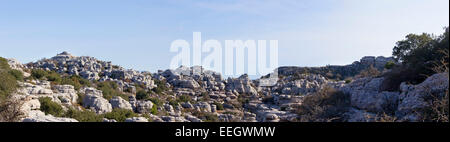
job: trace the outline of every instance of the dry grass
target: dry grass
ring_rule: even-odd
[[[350,106],[350,95],[342,92],[330,87],[324,87],[323,89],[313,94],[309,95],[305,97],[302,104],[296,109],[296,113],[300,115],[300,119],[297,121],[304,122],[330,122],[343,121],[343,114],[347,111]]]
[[[9,98],[1,102],[0,103],[0,122],[17,122],[21,120],[24,116],[24,114],[21,109],[23,104],[23,102],[19,100],[10,98]]]

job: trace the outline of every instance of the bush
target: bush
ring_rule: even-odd
[[[103,121],[103,117],[101,115],[97,115],[96,113],[89,110],[85,110],[81,111],[73,109],[69,109],[65,114],[64,117],[73,118],[79,121],[80,122],[101,122]]]
[[[85,96],[85,94],[77,93],[78,99],[77,98],[77,102],[79,105],[83,105],[83,101]]]
[[[19,81],[23,81],[23,73],[21,71],[17,70],[10,70],[8,73],[15,77],[15,79]]]
[[[176,100],[169,100],[169,105],[173,106],[174,107],[178,106],[179,104],[180,103]]]
[[[154,104],[159,107],[160,106],[164,105],[163,104],[163,101],[158,98],[154,97],[155,98],[151,98],[147,99],[149,100]]]
[[[154,79],[155,85],[156,85],[158,86],[154,88],[151,90],[157,94],[161,94],[165,91],[169,90],[170,89],[166,87],[166,83],[165,81],[155,80]]]
[[[61,76],[57,73],[53,71],[49,72],[48,71],[46,76],[44,76],[48,79],[47,80],[52,82],[59,83],[61,82]]]
[[[399,41],[396,46],[393,50],[393,55],[397,60],[402,61],[402,65],[399,67],[395,67],[389,72],[384,75],[385,79],[383,83],[382,90],[387,91],[394,91],[398,90],[399,86],[402,82],[406,82],[412,84],[417,84],[422,82],[429,76],[441,71],[448,72],[448,62],[449,58],[448,54],[449,48],[449,28],[447,27],[442,35],[435,37],[425,33],[420,35],[416,35],[412,34],[408,35],[405,40]]]
[[[33,69],[31,72],[31,77],[33,77],[35,79],[41,79],[47,76],[48,73],[46,71],[39,69]]]
[[[136,94],[136,99],[139,100],[143,100],[148,99],[149,95],[145,90],[139,90]]]
[[[378,71],[375,67],[371,66],[370,67],[360,72],[356,77],[359,78],[371,77],[375,77],[380,75],[380,71]]]
[[[217,110],[224,110],[224,108],[223,104],[216,102],[213,103],[217,106]]]
[[[390,61],[386,63],[384,67],[384,68],[388,69],[392,69],[395,65],[396,67],[396,65],[394,62]]]
[[[113,109],[113,111],[105,114],[104,117],[108,119],[113,119],[119,122],[123,122],[127,119],[125,118],[137,117],[138,115],[131,110],[123,109]]]
[[[84,86],[88,86],[88,87],[92,86],[91,82],[88,80],[81,77],[77,75],[73,75],[69,77],[64,77],[60,79],[56,79],[54,80],[59,80],[61,81],[55,83],[59,84],[64,85],[70,85],[74,86],[75,91],[76,90],[80,90],[79,89]]]
[[[0,101],[4,100],[10,96],[10,94],[14,92],[18,86],[17,81],[18,77],[20,79],[21,76],[16,74],[15,71],[11,70],[11,69],[6,59],[0,57]],[[17,77],[15,76],[17,75]]]
[[[48,97],[43,97],[38,99],[41,105],[40,108],[41,111],[45,112],[45,114],[51,114],[51,115],[59,117],[64,115],[64,111],[61,105],[57,103],[52,101],[52,99]]]
[[[421,68],[417,68],[411,67],[407,65],[403,65],[395,67],[391,70],[391,71],[384,74],[383,75],[384,79],[380,89],[383,91],[398,91],[401,83],[404,82],[411,84],[417,84],[423,82],[426,78],[427,77],[419,72],[423,71],[423,69]]]
[[[115,96],[118,96],[128,101],[129,100],[128,96],[124,94],[120,91],[118,90],[118,86],[115,82],[107,81],[106,82],[102,82],[97,84],[98,89],[102,91],[103,93],[103,97],[108,100]]]
[[[352,82],[352,80],[350,79],[346,79],[345,82],[345,84],[348,84]]]
[[[158,105],[153,105],[151,110],[151,114],[157,115],[156,114],[158,113],[157,106]]]
[[[16,89],[18,86],[16,79],[16,78],[7,72],[5,71],[1,71],[0,69],[0,101],[5,99],[9,97],[11,93],[13,93]]]
[[[449,122],[448,118],[449,114],[449,93],[448,89],[444,92],[428,92],[429,96],[428,94],[424,99],[427,103],[429,105],[423,109],[417,110],[417,114],[418,112],[419,114],[420,121],[425,122]]]
[[[177,102],[190,102],[192,100],[190,96],[186,95],[182,95],[178,97]]]
[[[10,70],[11,69],[9,63],[8,65],[8,61],[4,58],[0,57],[0,69],[6,70]]]
[[[339,121],[343,121],[343,114],[347,111],[351,104],[350,99],[350,95],[349,95],[330,87],[326,87],[321,90],[313,94],[309,95],[305,97],[303,103],[296,109],[296,113],[298,113],[300,117],[300,121],[307,122],[324,122]]]

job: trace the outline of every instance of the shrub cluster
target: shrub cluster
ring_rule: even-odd
[[[108,100],[115,96],[118,96],[128,101],[129,100],[128,96],[124,94],[118,89],[118,85],[114,82],[110,81],[104,81],[106,82],[101,82],[97,84],[97,89],[101,90],[103,93],[103,97]]]
[[[131,110],[123,109],[113,109],[113,111],[105,114],[104,117],[108,119],[113,119],[119,122],[123,122],[127,119],[125,118],[137,117],[138,115]]]
[[[21,72],[20,71],[12,70],[9,65],[6,59],[0,57],[0,103],[3,99],[4,100],[10,96],[10,94],[14,92],[18,86],[17,81],[17,80],[21,80],[22,76],[23,76]]]
[[[51,98],[47,97],[41,97],[43,98],[39,98],[39,101],[41,105],[40,108],[41,112],[42,111],[46,114],[50,114],[54,116],[60,117],[63,116],[65,112],[64,111],[61,105],[55,102],[53,102]]]
[[[326,87],[321,90],[313,94],[309,95],[305,97],[303,103],[296,109],[296,113],[298,113],[300,117],[299,121],[306,122],[322,122],[343,121],[344,119],[343,115],[351,105],[350,95],[342,92],[330,87]]]

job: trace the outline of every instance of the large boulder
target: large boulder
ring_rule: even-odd
[[[146,113],[151,112],[151,110],[154,104],[150,101],[137,101],[136,104],[136,112],[141,113]]]
[[[127,101],[120,97],[116,96],[114,97],[110,100],[110,104],[111,104],[113,109],[117,108],[122,109],[133,110],[132,105]]]
[[[70,85],[55,85],[53,88],[56,90],[54,94],[53,95],[54,97],[59,99],[61,103],[66,104],[73,104],[77,103],[78,98],[77,91],[75,91],[74,86]]]
[[[109,100],[104,99],[103,96],[102,92],[93,88],[85,88],[84,90],[85,96],[83,100],[83,105],[85,108],[89,108],[94,110],[96,113],[101,114],[102,114],[113,111],[112,110],[112,105],[107,101]]]
[[[385,112],[390,112],[395,111],[398,100],[399,92],[394,92],[380,91],[380,87],[384,79],[385,78],[363,78],[354,81],[340,89],[345,93],[351,94],[351,105],[356,108],[370,112],[378,113]]]
[[[228,91],[233,92],[235,91],[241,94],[247,94],[255,96],[259,94],[258,93],[257,91],[253,86],[253,84],[249,78],[248,75],[243,75],[238,78],[234,79],[235,78],[229,78],[227,81],[227,83],[225,89]]]

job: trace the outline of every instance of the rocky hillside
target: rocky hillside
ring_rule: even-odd
[[[29,122],[82,122],[86,121],[107,122],[223,122],[276,122],[321,121],[420,121],[426,119],[422,112],[430,109],[433,105],[428,102],[434,98],[448,97],[448,73],[439,73],[431,76],[420,84],[413,85],[405,82],[399,86],[400,90],[392,91],[385,91],[380,88],[386,78],[382,75],[364,76],[357,76],[362,72],[372,68],[381,73],[389,71],[387,64],[398,64],[392,58],[378,57],[365,57],[359,61],[347,66],[330,66],[315,68],[291,67],[282,67],[278,69],[280,77],[276,85],[271,87],[258,87],[258,80],[251,80],[246,74],[236,78],[229,78],[225,79],[218,73],[206,70],[201,67],[181,67],[175,70],[166,70],[155,73],[137,71],[126,69],[108,62],[85,56],[79,57],[63,52],[49,59],[44,59],[24,65],[13,59],[7,59],[8,64],[12,70],[20,71],[24,79],[18,79],[18,88],[9,98],[20,104],[21,117],[18,121]]]

